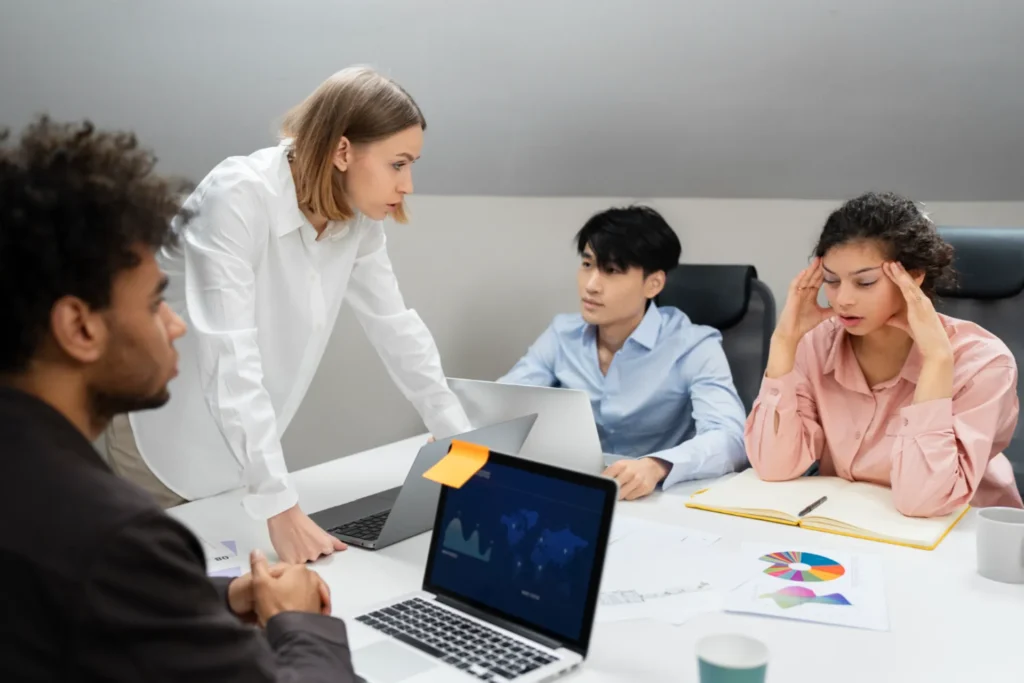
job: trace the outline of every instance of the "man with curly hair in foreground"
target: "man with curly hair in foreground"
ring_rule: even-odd
[[[0,476],[9,492],[0,499],[0,572],[4,618],[0,620],[0,663],[4,680],[33,681],[354,681],[343,622],[330,616],[330,593],[318,575],[303,566],[268,566],[262,554],[254,553],[251,574],[232,580],[208,579],[200,543],[187,529],[171,518],[142,490],[113,475],[90,444],[117,413],[160,407],[169,399],[167,384],[177,371],[173,342],[187,330],[161,298],[166,281],[154,258],[155,250],[175,240],[168,224],[179,208],[174,188],[153,173],[154,159],[130,134],[98,132],[89,124],[61,125],[44,118],[29,126],[19,143],[0,136],[0,291],[5,292],[5,313],[0,340]]]

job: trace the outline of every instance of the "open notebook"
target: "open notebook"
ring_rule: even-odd
[[[826,532],[930,550],[934,549],[967,511],[968,504],[946,516],[935,518],[913,518],[902,515],[893,505],[891,489],[867,482],[851,482],[838,477],[812,476],[784,482],[768,482],[761,480],[753,469],[749,469],[727,481],[697,493],[686,503],[688,507],[776,522]],[[801,517],[801,512],[823,498],[828,499]]]

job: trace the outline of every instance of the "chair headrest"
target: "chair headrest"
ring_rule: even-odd
[[[996,228],[938,227],[938,233],[955,249],[953,265],[958,274],[958,285],[955,289],[939,288],[938,295],[945,298],[998,299],[1014,297],[1024,289],[1024,228]]]
[[[669,273],[664,290],[656,299],[657,305],[674,306],[683,311],[695,324],[708,325],[721,330],[731,328],[742,320],[748,309],[751,293],[751,281],[757,277],[756,269],[750,265],[682,264]]]

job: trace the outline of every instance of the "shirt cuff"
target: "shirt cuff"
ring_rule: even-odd
[[[794,370],[778,378],[773,378],[763,377],[761,387],[758,397],[762,404],[777,408],[787,392],[794,383],[796,376]]]
[[[941,398],[910,405],[901,409],[900,414],[902,421],[898,431],[901,436],[910,437],[953,429],[952,398]]]
[[[287,485],[283,491],[266,494],[247,494],[243,499],[242,504],[248,514],[256,520],[266,520],[295,506],[298,502],[297,493],[291,485]]]
[[[655,458],[669,464],[669,471],[660,483],[661,489],[667,489],[681,482],[719,477],[740,469],[735,463],[737,451],[746,458],[741,446],[734,448],[728,444],[732,440],[725,430],[716,430],[690,439],[675,447],[652,453],[642,457]],[[721,434],[722,440],[716,437]]]
[[[655,454],[642,457],[655,458],[668,464],[669,468],[664,479],[661,480],[658,485],[663,490],[669,488],[675,484],[686,480],[688,472],[676,462],[660,455]]]
[[[688,440],[679,445],[641,456],[637,459],[652,458],[669,464],[669,469],[665,477],[659,484],[663,489],[669,488],[677,483],[698,478],[701,465],[698,461],[699,454],[695,453]]]

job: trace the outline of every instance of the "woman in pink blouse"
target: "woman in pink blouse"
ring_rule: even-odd
[[[789,480],[803,475],[813,463],[820,462],[820,474],[890,486],[896,508],[908,517],[942,516],[962,505],[1024,507],[1008,460],[1001,452],[1011,439],[1018,418],[1017,369],[1013,355],[1002,341],[978,325],[936,313],[931,300],[937,284],[952,278],[952,247],[942,240],[931,221],[912,201],[891,193],[870,193],[847,202],[827,218],[810,266],[794,278],[772,339],[765,378],[745,428],[746,451],[758,475],[765,480]],[[816,296],[823,285],[830,307],[819,307]]]

